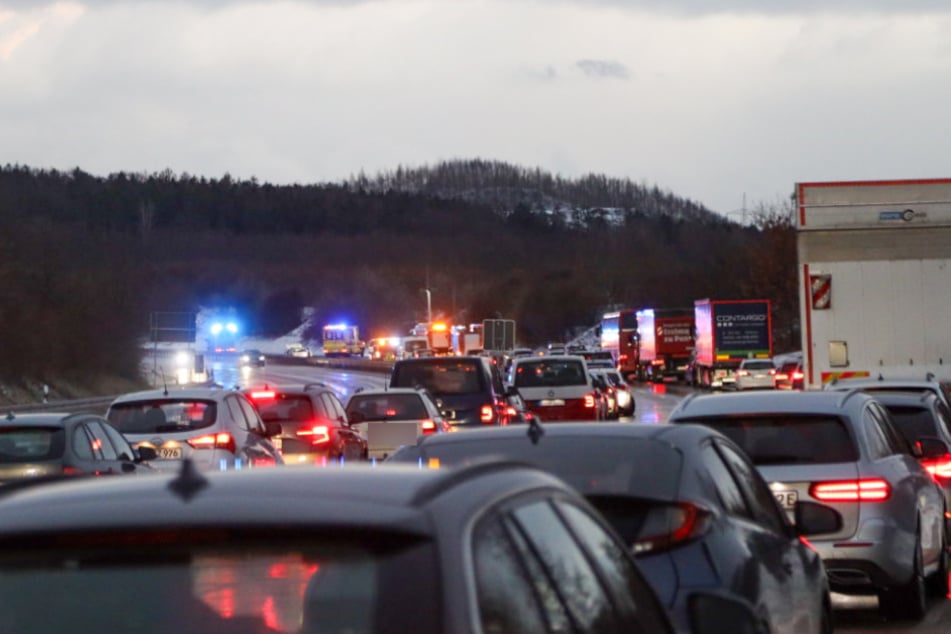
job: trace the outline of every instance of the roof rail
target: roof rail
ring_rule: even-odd
[[[865,394],[866,392],[861,388],[855,387],[843,392],[840,398],[837,403],[837,407],[841,408],[845,406],[846,402],[851,398],[857,394]]]
[[[455,467],[441,471],[444,476],[427,483],[417,491],[410,501],[411,505],[418,506],[436,497],[442,493],[474,476],[525,468],[539,469],[526,462],[514,460],[502,457],[488,456],[479,458],[463,466]]]
[[[309,382],[304,385],[302,389],[305,391],[311,388],[328,388],[329,386],[325,383],[321,381],[316,381],[312,382]]]

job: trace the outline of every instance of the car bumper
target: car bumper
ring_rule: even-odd
[[[876,521],[863,524],[862,528],[853,538],[827,541],[809,540],[820,554],[827,572],[831,589],[837,592],[857,594],[867,593],[905,583],[911,578],[915,541],[914,536],[885,523]]]

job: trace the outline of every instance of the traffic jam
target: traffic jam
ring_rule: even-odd
[[[950,631],[951,439],[951,343],[941,337],[941,306],[951,295],[951,241],[929,240],[929,258],[921,258],[922,219],[951,218],[949,185],[885,180],[877,183],[804,183],[799,185],[801,351],[774,350],[771,300],[753,298],[697,298],[691,307],[647,306],[612,307],[577,340],[522,346],[514,318],[459,324],[431,319],[409,330],[363,339],[358,324],[326,323],[320,341],[250,342],[231,321],[207,323],[201,364],[192,356],[158,386],[113,397],[105,411],[11,410],[0,430],[0,632],[472,632],[503,633],[564,632],[790,633]],[[917,200],[915,214],[895,216],[885,211]],[[868,249],[843,248],[857,235]]]

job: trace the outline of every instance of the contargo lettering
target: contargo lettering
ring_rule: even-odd
[[[767,315],[761,314],[751,314],[747,315],[716,315],[716,321],[721,323],[744,322],[762,322],[767,320]]]

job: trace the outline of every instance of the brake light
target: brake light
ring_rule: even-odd
[[[272,390],[251,391],[250,395],[252,400],[261,400],[274,399],[277,393]]]
[[[770,369],[768,372],[768,374],[772,376],[776,375],[776,370],[774,369]]]
[[[650,509],[638,536],[632,546],[635,555],[642,555],[672,548],[698,537],[705,533],[710,523],[710,512],[688,501]]]
[[[436,432],[436,426],[433,420],[426,419],[421,422],[422,433],[425,435],[432,434]]]
[[[398,414],[397,413],[395,409],[387,409],[385,412],[385,416],[388,417],[394,417]]]
[[[857,501],[874,502],[887,500],[890,496],[890,485],[883,479],[866,479],[864,480],[840,481],[813,483],[810,488],[810,495],[817,500],[828,502],[850,502]]]
[[[321,444],[329,442],[329,428],[325,425],[320,425],[307,429],[302,429],[297,431],[297,436],[310,436],[310,443],[314,445]]]
[[[64,465],[61,472],[65,475],[80,475],[83,473],[81,469],[68,465]]]
[[[493,405],[483,405],[480,410],[480,421],[483,423],[493,423],[495,420],[495,411]]]
[[[746,370],[738,370],[737,375],[740,376],[749,376],[750,374],[750,372]]]
[[[943,481],[951,480],[951,454],[947,454],[936,459],[922,460],[920,462],[924,468],[928,471],[936,482],[943,485]]]
[[[804,377],[804,373],[801,371],[794,371],[792,374],[792,378],[795,380],[802,380]]]
[[[586,394],[584,397],[584,408],[595,408],[595,399],[596,398],[594,394]]]
[[[234,440],[230,433],[222,432],[223,433],[211,434],[190,439],[185,442],[194,449],[223,449],[235,453],[236,449]]]

